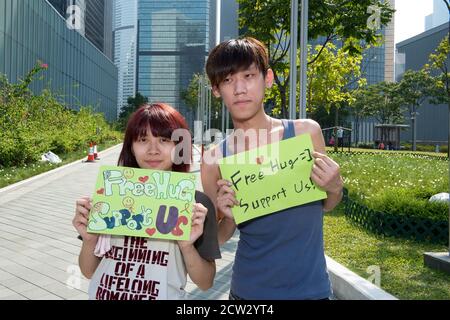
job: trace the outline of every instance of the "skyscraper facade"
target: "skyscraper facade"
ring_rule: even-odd
[[[79,33],[68,28],[68,23],[65,18],[46,1],[4,0],[0,0],[0,73],[5,74],[11,82],[15,83],[21,78],[40,60],[48,65],[48,69],[43,74],[43,80],[32,82],[31,89],[38,94],[42,89],[47,88],[58,94],[64,99],[67,106],[75,110],[79,109],[80,105],[91,105],[95,111],[104,113],[107,118],[113,121],[116,117],[117,95],[117,70],[113,63],[89,41]]]
[[[405,40],[397,44],[397,50],[403,56],[404,70],[413,70],[417,71],[423,68],[425,64],[429,63],[429,57],[436,49],[440,43],[448,34],[448,22],[426,31],[411,38]],[[432,105],[429,101],[425,101],[422,106],[418,109],[418,114],[416,118],[417,132],[416,130],[417,143],[435,144],[445,145],[448,140],[448,106],[444,104],[442,105]],[[401,132],[401,140],[411,140],[411,127],[406,130]],[[406,123],[410,123],[410,116],[408,112],[405,115]],[[447,65],[450,65],[450,58],[447,58]]]
[[[138,0],[137,52],[136,81],[136,90],[153,102],[162,101],[170,104],[179,110],[186,118],[189,124],[193,126],[194,116],[194,111],[189,109],[181,99],[182,90],[187,88],[193,74],[203,72],[206,58],[210,47],[210,0]]]
[[[449,21],[449,12],[445,4],[442,0],[433,0],[433,12],[425,17],[425,31],[436,27],[439,26],[444,23]]]
[[[136,58],[137,36],[137,0],[115,0],[114,3],[113,27],[114,47],[114,62],[118,70],[118,101],[117,114],[120,114],[121,108],[127,104],[127,98],[136,94]]]
[[[85,37],[111,60],[113,59],[112,54],[112,0],[47,0],[57,11],[63,18],[73,17],[72,24],[77,23],[75,30]],[[73,7],[76,6],[77,10]]]

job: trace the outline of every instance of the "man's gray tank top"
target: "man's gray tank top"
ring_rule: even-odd
[[[320,299],[328,298],[331,294],[331,287],[324,254],[323,235],[323,214],[322,201],[314,202],[290,208],[243,223],[238,225],[240,236],[234,261],[230,291],[237,297],[244,299]],[[295,137],[295,129],[293,121],[282,120],[284,128],[283,139]],[[225,157],[231,155],[227,148],[226,139],[222,143],[222,152]]]

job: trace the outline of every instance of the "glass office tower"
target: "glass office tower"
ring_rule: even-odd
[[[14,83],[25,76],[28,71],[40,60],[48,65],[48,69],[43,73],[43,81],[34,81],[30,86],[33,91],[38,93],[45,88],[49,88],[63,97],[67,106],[76,110],[82,105],[92,105],[97,112],[103,112],[109,120],[114,120],[116,116],[117,100],[117,69],[111,61],[90,42],[79,33],[67,27],[66,20],[47,1],[5,0],[0,0],[0,73],[6,74],[9,80]]]
[[[203,72],[206,58],[209,50],[210,35],[209,31],[210,21],[210,0],[138,0],[138,7],[137,46],[136,87],[138,92],[148,97],[150,102],[162,101],[170,104],[179,110],[186,118],[189,124],[193,127],[194,112],[186,107],[181,98],[181,91],[186,89],[194,73]]]

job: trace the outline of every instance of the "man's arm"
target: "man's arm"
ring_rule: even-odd
[[[340,173],[340,169],[338,164],[326,155],[325,144],[320,125],[316,122],[312,120],[297,120],[295,123],[296,134],[310,133],[313,142],[314,150],[319,154],[314,154],[315,160],[311,177],[313,181],[327,192],[327,199],[324,200],[323,209],[326,212],[333,210],[339,203],[342,199],[343,193],[343,182]],[[316,174],[319,170],[320,174]]]
[[[213,157],[212,150],[208,150],[205,154],[204,158],[201,165],[201,179],[204,193],[210,198],[214,205],[216,210],[218,222],[218,237],[219,245],[222,245],[232,237],[236,228],[236,225],[234,219],[220,210],[217,205],[218,190],[219,188],[217,183],[221,178],[219,167],[216,161],[212,161]]]

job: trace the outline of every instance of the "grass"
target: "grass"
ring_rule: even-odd
[[[372,209],[388,213],[429,218],[439,220],[448,220],[448,205],[444,203],[431,203],[427,200],[433,195],[442,192],[448,192],[448,162],[429,157],[425,158],[408,153],[398,154],[394,156],[386,152],[371,154],[331,154],[332,158],[340,165],[344,183],[352,199],[360,202]]]
[[[359,148],[355,148],[351,147],[350,150],[352,152],[364,152],[375,153],[388,154],[386,155],[393,154],[410,154],[412,153],[417,154],[421,154],[430,156],[443,157],[447,157],[447,153],[440,152],[438,153],[435,152],[417,151],[414,152],[409,150],[383,150],[375,149]],[[334,147],[326,147],[327,152],[329,152],[334,151]],[[343,150],[344,152],[348,152],[348,148],[346,146]],[[342,148],[339,148],[338,151],[342,151]]]
[[[22,167],[0,168],[0,188],[2,188],[15,183],[29,178],[42,173],[56,168],[83,158],[88,156],[87,155],[88,148],[72,152],[68,154],[64,155],[59,155],[62,161],[61,163],[57,164],[52,164],[45,162],[36,163],[22,166]],[[107,141],[102,143],[97,146],[99,152],[106,149],[119,143],[116,139],[111,141]]]
[[[448,247],[389,237],[384,237],[373,234],[351,223],[343,214],[343,205],[341,205],[332,212],[325,215],[324,220],[324,237],[326,254],[362,277],[368,279],[371,274],[365,272],[369,266],[379,266],[381,271],[381,288],[400,299],[413,300],[450,300],[450,275],[424,266],[423,257],[423,252],[448,252]]]

